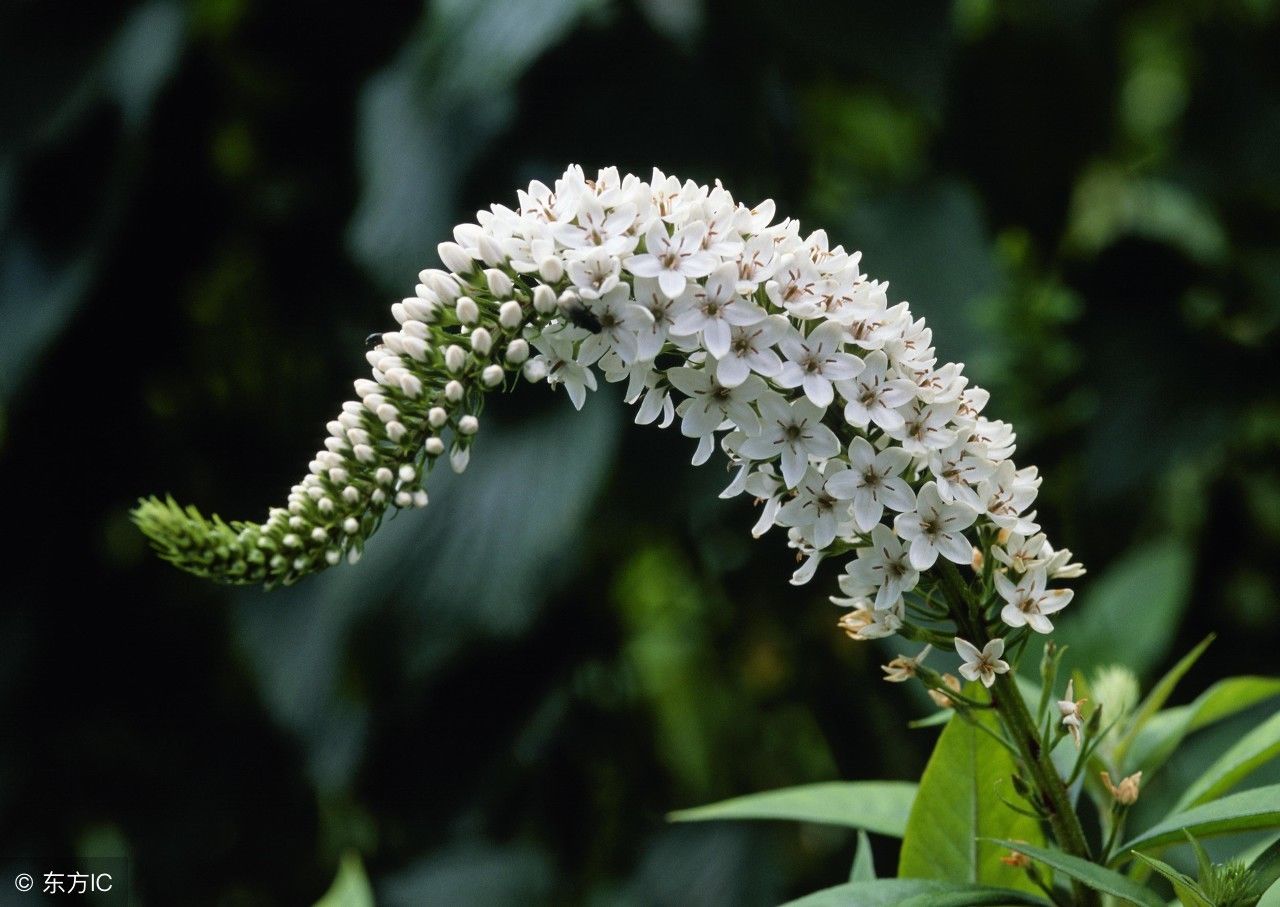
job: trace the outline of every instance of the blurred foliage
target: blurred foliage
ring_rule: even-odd
[[[254,516],[288,488],[362,363],[360,345],[456,220],[571,161],[721,180],[742,199],[776,197],[780,209],[864,252],[866,268],[930,319],[940,351],[993,391],[991,412],[1017,424],[1023,461],[1042,467],[1041,518],[1093,571],[1062,623],[1076,667],[1123,659],[1149,680],[1211,629],[1221,635],[1196,668],[1199,678],[1272,671],[1280,632],[1280,388],[1273,375],[1280,321],[1279,12],[1271,0],[936,4],[666,0],[453,0],[346,7],[202,0],[88,6],[55,0],[0,9],[0,431],[11,554],[0,598],[0,722],[12,730],[0,748],[0,862],[128,854],[141,903],[312,903],[328,889],[343,853],[360,852],[379,903],[766,904],[847,879],[852,831],[664,823],[666,811],[748,792],[829,779],[917,779],[937,732],[904,727],[930,704],[877,680],[887,648],[853,646],[833,630],[834,565],[797,591],[780,539],[749,540],[750,508],[715,498],[724,476],[687,467],[688,445],[673,433],[632,430],[608,391],[578,416],[546,393],[500,401],[465,482],[433,475],[432,508],[388,525],[362,563],[275,595],[233,593],[193,582],[149,558],[124,514],[137,495],[163,488],[232,516]],[[1258,715],[1244,714],[1192,734],[1150,791],[1173,801]],[[895,865],[893,842],[871,842],[881,876]]]

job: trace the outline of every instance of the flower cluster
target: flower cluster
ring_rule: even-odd
[[[358,554],[387,509],[427,505],[421,479],[441,456],[460,472],[467,464],[484,394],[516,377],[563,388],[577,408],[602,378],[625,384],[627,402],[638,403],[637,422],[673,426],[695,442],[695,465],[721,449],[734,473],[723,497],[749,493],[763,505],[753,535],[780,525],[803,561],[792,582],[807,582],[823,558],[850,554],[835,601],[850,608],[841,625],[856,639],[875,638],[938,619],[933,578],[952,564],[977,571],[992,610],[1006,626],[1046,633],[1072,593],[1048,584],[1083,572],[1045,539],[1032,509],[1040,482],[1035,468],[1014,465],[1014,429],[983,414],[989,393],[967,381],[961,364],[938,362],[929,328],[903,303],[889,305],[886,285],[861,273],[860,254],[830,243],[824,231],[804,233],[795,219],[776,220],[773,202],[741,205],[722,187],[683,182],[655,170],[648,181],[607,168],[592,178],[573,166],[552,187],[535,181],[513,207],[494,205],[438,247],[444,268],[423,271],[414,295],[391,307],[397,325],[367,353],[372,377],[355,381],[356,399],[343,405],[307,475],[263,524],[225,523],[156,499],[144,501],[134,515],[164,556],[186,569],[227,581],[285,583]]]

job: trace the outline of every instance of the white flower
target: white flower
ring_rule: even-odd
[[[736,269],[731,262],[711,273],[705,285],[692,287],[688,304],[675,319],[670,332],[677,335],[699,335],[708,352],[719,359],[729,352],[732,327],[755,324],[765,318],[765,312],[757,306],[738,297],[735,288]]]
[[[638,240],[627,233],[637,217],[637,210],[634,204],[625,203],[608,212],[596,198],[588,196],[581,199],[575,224],[561,221],[552,226],[552,234],[563,245],[570,249],[598,249],[608,255],[616,257],[628,254],[635,248]]]
[[[1081,744],[1081,738],[1084,721],[1080,706],[1087,700],[1074,700],[1073,681],[1069,679],[1067,685],[1064,699],[1056,702],[1061,717],[1061,724],[1068,729],[1078,749]]]
[[[885,675],[884,681],[896,683],[909,681],[917,675],[919,667],[932,649],[932,645],[926,645],[915,657],[909,657],[900,655],[891,660],[887,665],[882,665],[881,668]]]
[[[920,570],[926,570],[933,566],[939,554],[958,564],[967,565],[972,562],[973,548],[962,532],[976,521],[976,512],[961,504],[948,504],[940,499],[935,482],[929,481],[920,489],[914,511],[898,514],[893,527],[900,537],[910,542],[910,556],[913,566]]]
[[[1052,552],[1048,547],[1046,536],[1040,533],[1027,537],[1017,533],[1011,533],[1002,545],[992,546],[992,553],[996,560],[1016,573],[1022,574],[1033,568],[1046,565]]]
[[[1026,517],[1021,516],[1034,500],[1038,492],[1039,481],[1035,475],[1034,467],[1019,472],[1011,461],[1006,460],[999,465],[994,473],[981,483],[977,492],[986,516],[999,527],[1026,536],[1032,535],[1039,529],[1034,520],[1034,514]]]
[[[615,287],[597,299],[587,301],[586,306],[599,323],[600,329],[583,340],[579,348],[578,362],[583,365],[591,365],[609,351],[615,352],[623,364],[629,364],[637,359],[638,347],[638,335],[652,327],[652,315],[648,309],[630,301],[629,288],[624,284]]]
[[[648,328],[639,333],[636,357],[642,361],[652,361],[662,349],[666,342],[675,318],[690,303],[686,297],[679,300],[668,297],[661,292],[656,279],[648,278],[636,278],[633,287],[635,302],[648,310],[652,320]]]
[[[597,298],[617,288],[620,280],[620,261],[601,249],[593,249],[584,255],[569,260],[567,264],[567,272],[582,298],[588,300]]]
[[[887,356],[881,351],[876,349],[865,358],[863,369],[853,381],[837,383],[836,387],[847,402],[844,412],[845,419],[852,425],[865,429],[873,422],[886,431],[902,429],[905,419],[897,409],[914,399],[915,385],[909,380],[889,373]]]
[[[901,512],[910,511],[915,507],[915,498],[908,484],[899,476],[912,459],[902,448],[890,447],[878,453],[866,439],[857,436],[849,445],[848,458],[851,468],[835,472],[828,481],[827,490],[838,498],[852,501],[854,521],[859,531],[866,533],[878,524],[885,507]]]
[[[776,520],[779,525],[794,527],[799,530],[801,538],[817,549],[827,548],[834,540],[837,530],[837,523],[841,521],[848,509],[848,504],[842,502],[826,491],[825,484],[827,475],[811,466],[797,487],[795,497],[781,507]]]
[[[871,531],[871,545],[857,550],[857,557],[847,568],[851,588],[866,588],[875,590],[875,608],[879,610],[895,607],[902,601],[903,594],[915,588],[920,575],[910,562],[908,548],[884,524],[877,524]]]
[[[860,641],[884,638],[894,635],[904,624],[904,616],[900,603],[897,608],[874,610],[870,607],[870,603],[864,600],[854,604],[852,611],[842,616],[838,622],[838,626],[845,631],[850,638]]]
[[[781,316],[771,316],[748,325],[731,327],[728,350],[717,362],[717,379],[726,386],[735,386],[746,380],[749,374],[753,371],[765,377],[773,377],[782,370],[782,360],[771,347],[790,330],[790,324]]]
[[[833,456],[840,451],[840,444],[834,433],[820,422],[824,411],[803,397],[791,404],[778,393],[768,392],[758,400],[762,424],[761,432],[745,439],[739,447],[740,454],[754,459],[765,460],[780,455],[782,477],[788,488],[794,488],[803,476],[808,465],[809,457],[825,458]]]
[[[1054,626],[1047,616],[1065,608],[1073,598],[1073,590],[1045,590],[1047,576],[1043,569],[1034,569],[1022,576],[1016,584],[1001,572],[994,575],[997,590],[1006,603],[1001,612],[1001,619],[1011,627],[1029,626],[1038,633],[1047,634],[1052,632]]]
[[[584,404],[587,389],[596,390],[597,386],[595,374],[591,369],[580,364],[574,358],[574,350],[572,342],[558,335],[544,335],[534,342],[535,347],[542,353],[546,364],[546,381],[552,387],[563,385],[575,408],[580,410]]]
[[[846,381],[855,377],[864,367],[861,359],[840,351],[843,344],[844,328],[833,322],[826,322],[816,328],[806,337],[793,332],[782,338],[778,345],[787,359],[774,382],[785,389],[803,386],[806,395],[816,406],[827,407],[834,399],[833,382]]]
[[[901,428],[886,431],[892,437],[900,441],[904,449],[917,456],[926,456],[934,451],[944,449],[953,443],[957,436],[952,422],[956,409],[955,404],[926,404],[918,400],[906,407],[903,413],[904,423]]]
[[[698,222],[691,223],[668,235],[665,222],[655,221],[645,234],[646,252],[626,258],[623,263],[627,270],[639,277],[656,277],[663,293],[672,298],[680,296],[685,290],[688,279],[703,277],[711,273],[718,263],[716,255],[701,250],[701,244],[706,232],[705,224]]]
[[[944,449],[931,451],[928,457],[928,466],[936,480],[940,497],[948,503],[960,501],[976,511],[981,510],[982,505],[975,487],[994,470],[994,464],[974,451],[971,445],[963,441],[957,441]]]
[[[727,419],[749,434],[760,430],[760,422],[751,405],[766,389],[762,380],[754,376],[736,387],[728,388],[719,383],[714,376],[713,370],[711,366],[706,369],[679,367],[669,369],[666,374],[671,385],[689,398],[676,407],[682,417],[681,432],[687,437],[700,439],[711,435]]]
[[[981,651],[968,641],[955,636],[954,643],[957,653],[962,657],[963,661],[959,668],[961,675],[970,681],[980,680],[985,687],[989,688],[994,684],[996,675],[1007,673],[1010,669],[1009,664],[1001,659],[1005,647],[1003,638],[993,639],[986,643]]]

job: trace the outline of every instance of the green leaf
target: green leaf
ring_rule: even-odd
[[[1082,610],[1055,633],[1058,643],[1067,647],[1061,670],[1066,671],[1085,666],[1101,667],[1110,664],[1123,664],[1140,676],[1148,674],[1165,657],[1189,600],[1189,580],[1193,559],[1189,548],[1180,541],[1168,539],[1146,544],[1128,551],[1095,582],[1079,606]],[[1132,621],[1134,602],[1142,602],[1144,632],[1140,634],[1115,633],[1114,628]]]
[[[777,819],[829,824],[862,829],[895,837],[903,837],[917,789],[917,785],[906,782],[824,782],[742,796],[717,803],[673,812],[668,817],[674,821],[693,821],[743,819]]]
[[[1162,707],[1168,699],[1180,681],[1214,640],[1214,635],[1210,634],[1174,665],[1154,686],[1150,692],[1137,708],[1124,737],[1117,745],[1114,758],[1117,763],[1123,763],[1125,755],[1140,731]]]
[[[1174,810],[1179,811],[1220,797],[1258,768],[1280,754],[1280,712],[1277,712],[1237,742],[1212,764],[1185,792]]]
[[[1185,829],[1200,838],[1218,835],[1280,827],[1280,783],[1245,791],[1210,802],[1170,816],[1122,846],[1111,865],[1115,865],[1127,859],[1130,851],[1141,849],[1146,850],[1183,841]]]
[[[1215,907],[1212,901],[1205,897],[1194,880],[1178,871],[1167,863],[1140,853],[1134,853],[1135,858],[1146,864],[1152,869],[1167,879],[1171,884],[1178,899],[1184,907]]]
[[[1280,881],[1277,881],[1268,888],[1258,902],[1256,907],[1280,907]]]
[[[1280,694],[1280,678],[1253,676],[1243,676],[1222,680],[1212,686],[1189,705],[1159,712],[1138,734],[1131,747],[1129,768],[1142,770],[1148,777],[1165,762],[1186,736]]]
[[[348,851],[342,855],[337,874],[329,890],[315,903],[314,907],[373,907],[374,903],[373,893],[362,864],[359,854],[353,851]]]
[[[1001,846],[1026,855],[1097,891],[1115,896],[1144,907],[1164,907],[1164,902],[1158,895],[1125,876],[1084,859],[1057,851],[1031,845],[1018,841],[1003,840],[995,842]]]
[[[1269,885],[1280,880],[1280,836],[1268,842],[1262,842],[1265,846],[1250,862],[1250,868],[1257,874],[1259,881],[1262,885]]]
[[[876,876],[869,837],[864,830],[859,829],[857,833],[857,846],[850,874],[850,882],[862,882],[875,880]]]
[[[1039,897],[1015,890],[932,880],[906,879],[885,879],[873,881],[852,882],[819,891],[788,903],[783,907],[980,907],[984,905],[1034,905],[1044,907],[1049,903]]]
[[[1008,750],[989,734],[965,720],[950,721],[941,734],[925,770],[907,827],[900,855],[898,875],[905,878],[940,879],[955,882],[978,883],[1030,890],[1030,882],[1022,871],[1000,862],[1000,849],[978,838],[1018,838],[1038,842],[1043,841],[1038,822],[1009,808],[1002,799],[1017,799],[1010,780],[1015,766]],[[996,720],[991,715],[974,716],[994,732]]]

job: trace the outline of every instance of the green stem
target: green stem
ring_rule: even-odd
[[[1059,846],[1068,853],[1088,861],[1091,857],[1081,824],[1071,803],[1068,791],[1051,759],[1050,752],[1042,746],[1033,721],[1013,676],[1006,674],[999,676],[991,691],[992,701],[1025,765],[1036,788],[1052,832]],[[1097,905],[1097,893],[1074,882],[1076,901],[1082,905]]]
[[[1050,751],[1043,746],[1034,721],[1018,688],[1013,671],[998,676],[990,692],[991,700],[1035,787],[1054,838],[1063,851],[1085,860],[1092,860],[1079,819],[1071,803],[1067,788],[1052,761]],[[979,613],[968,586],[958,570],[948,562],[940,561],[942,585],[952,609],[957,628],[981,649],[989,640],[985,620]],[[1073,879],[1072,886],[1074,901],[1080,907],[1097,907],[1100,903],[1098,893]]]

